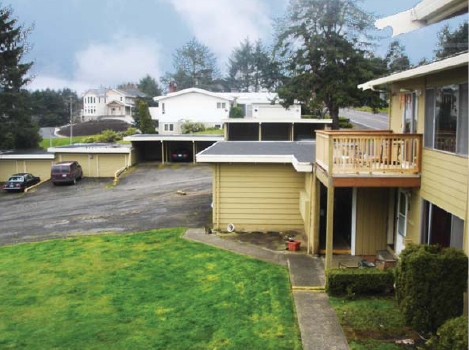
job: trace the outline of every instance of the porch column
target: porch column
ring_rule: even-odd
[[[321,184],[318,180],[316,176],[316,173],[314,173],[314,187],[313,218],[313,253],[316,254],[319,252],[319,233],[320,213],[320,192]]]
[[[291,125],[290,131],[291,129],[290,141],[294,141],[294,129],[295,125],[293,122]]]
[[[310,189],[311,193],[311,205],[310,216],[311,220],[310,223],[310,228],[308,242],[308,253],[311,246],[312,255],[318,252],[318,240],[319,234],[318,230],[319,216],[319,202],[318,204],[319,198],[319,184],[316,177],[316,173],[314,171],[312,174],[312,184]]]
[[[334,194],[335,190],[333,185],[329,184],[327,191],[327,210],[326,233],[326,255],[325,268],[327,269],[332,267],[333,245],[333,228],[334,206]]]
[[[192,141],[193,157],[193,164],[197,163],[196,162],[196,152],[197,154],[196,148],[196,144],[194,140]]]
[[[259,123],[258,134],[258,141],[262,141],[262,123]]]
[[[224,123],[223,127],[224,131],[224,141],[228,141],[228,133],[229,123]]]
[[[165,153],[164,142],[165,141],[161,140],[161,144],[162,160],[162,164],[166,163],[165,162]]]

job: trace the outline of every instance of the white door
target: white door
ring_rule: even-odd
[[[406,234],[407,222],[407,218],[408,198],[405,192],[399,189],[398,196],[398,201],[396,222],[395,247],[395,251],[398,255],[405,247],[404,241]]]

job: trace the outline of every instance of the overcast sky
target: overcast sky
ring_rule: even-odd
[[[267,44],[272,42],[272,21],[285,14],[289,0],[3,0],[3,5],[11,5],[15,15],[24,26],[35,26],[28,40],[33,46],[26,59],[35,61],[31,72],[36,76],[28,88],[35,89],[59,89],[68,87],[80,94],[87,89],[101,86],[112,87],[124,82],[137,82],[148,73],[158,80],[166,72],[172,70],[172,54],[194,36],[215,53],[222,72],[233,48],[248,37],[253,41],[261,39]],[[397,37],[405,47],[412,63],[416,64],[423,57],[432,59],[437,39],[437,33],[444,24],[439,24]],[[361,7],[379,18],[412,8],[420,0],[364,0]],[[391,30],[388,28],[378,33],[382,38],[377,49],[377,54],[384,55],[391,40]],[[463,16],[448,22],[454,29],[468,17]]]

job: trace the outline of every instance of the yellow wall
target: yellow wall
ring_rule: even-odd
[[[357,193],[356,214],[357,212],[356,223],[355,255],[375,255],[377,250],[382,250],[386,248],[388,216],[389,192],[388,188],[358,188]]]
[[[257,230],[262,231],[271,230],[304,229],[304,223],[300,213],[300,191],[304,190],[305,184],[305,175],[295,171],[291,165],[264,164],[219,164],[214,166],[214,173],[213,190],[214,200],[213,223],[215,228],[225,230],[229,223],[234,224],[237,231],[246,230]]]
[[[19,160],[0,160],[0,182],[5,182],[13,173],[27,172],[31,173],[36,176],[40,176],[41,180],[45,180],[50,178],[50,171],[51,165],[55,162],[52,160],[21,159]]]
[[[413,189],[410,199],[407,216],[406,241],[420,244],[421,208],[422,198],[440,207],[446,211],[467,221],[468,205],[468,158],[435,150],[423,149],[422,156],[421,189]],[[401,89],[419,90],[422,92],[418,99],[418,110],[417,133],[423,133],[425,120],[425,88],[464,83],[468,82],[468,66],[407,81],[393,83],[391,90],[390,127],[396,133],[402,133],[402,125],[403,105],[401,101]],[[466,221],[465,236],[465,249],[467,252],[467,225]]]
[[[57,161],[68,161],[72,160],[77,161],[82,166],[84,175],[86,177],[114,177],[115,172],[128,164],[129,154],[79,154],[57,153],[56,156]]]
[[[422,182],[420,194],[423,198],[433,203],[443,209],[464,220],[466,212],[468,184],[468,160],[467,158],[432,150],[424,149],[423,153],[422,172]]]

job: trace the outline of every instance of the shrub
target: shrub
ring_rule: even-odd
[[[430,340],[426,344],[426,349],[439,350],[468,350],[468,317],[461,316],[461,317],[454,318],[447,321],[438,329],[436,335],[432,336]]]
[[[100,134],[96,136],[96,141],[99,142],[108,143],[117,141],[120,139],[118,134],[115,131],[111,130],[105,130]]]
[[[205,125],[202,123],[190,122],[186,122],[181,125],[181,131],[183,134],[187,134],[191,133],[200,132],[205,130]]]
[[[358,269],[333,269],[326,271],[327,278],[326,289],[327,293],[333,296],[346,295],[361,295],[381,293],[390,293],[393,289],[394,277],[391,270],[382,271],[374,268],[362,268]]]
[[[84,143],[94,143],[96,142],[95,137],[91,136],[87,137],[86,137],[81,141]]]
[[[433,333],[447,320],[461,315],[463,308],[463,294],[467,287],[467,257],[462,251],[454,248],[448,248],[442,249],[438,246],[432,245],[410,245],[400,254],[400,260],[396,269],[396,296],[399,307],[405,318],[407,324],[415,330],[426,334]]]
[[[133,127],[129,127],[124,133],[124,136],[129,136],[137,134],[138,132],[137,128]]]
[[[233,107],[231,107],[229,114],[229,118],[244,118],[244,112],[242,108],[243,107],[237,106]]]

